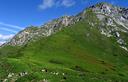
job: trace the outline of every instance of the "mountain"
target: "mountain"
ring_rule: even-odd
[[[34,26],[30,26],[25,29],[17,34],[8,42],[1,46],[0,51],[0,80],[3,82],[127,82],[128,80],[128,36],[127,38],[128,32],[128,9],[115,6],[108,3],[99,3],[95,5],[91,6],[75,16],[64,16],[38,27]]]
[[[124,33],[127,34],[128,28],[128,9],[114,6],[107,3],[100,3],[95,6],[92,6],[86,10],[88,10],[92,10],[96,15],[100,23],[100,24],[98,28],[101,32],[101,34],[103,34],[107,36],[108,37],[116,37],[117,41],[120,45],[120,47],[121,47],[128,51],[127,46],[127,40],[126,42],[120,33]],[[54,20],[48,23],[43,25],[38,28],[37,27],[31,26],[17,34],[9,43],[6,44],[13,45],[23,45],[30,41],[32,39],[34,39],[41,36],[42,37],[46,37],[51,35],[59,31],[64,27],[69,26],[75,24],[80,21],[86,19],[87,16],[85,15],[86,11],[85,9],[85,11],[84,11],[79,14],[75,16],[64,16],[60,18]],[[90,25],[96,25],[91,21],[89,21]]]

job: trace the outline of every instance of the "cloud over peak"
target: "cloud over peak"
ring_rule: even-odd
[[[15,34],[4,35],[0,34],[0,40],[3,40],[4,41],[9,39],[13,37],[14,35]]]
[[[70,7],[74,5],[75,5],[76,2],[73,0],[62,0],[62,5],[66,7]]]
[[[44,0],[41,2],[43,3],[39,5],[39,8],[43,10],[48,9],[46,8],[59,7],[69,7],[74,6],[76,2],[74,1],[76,0]]]
[[[39,5],[39,8],[42,9],[46,9],[51,7],[54,6],[55,3],[54,0],[43,0],[42,4]]]
[[[2,45],[3,44],[14,36],[14,34],[4,35],[0,34],[0,45]]]

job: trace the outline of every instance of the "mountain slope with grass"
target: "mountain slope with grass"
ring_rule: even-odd
[[[127,22],[128,20],[126,16],[123,12],[127,13],[125,8],[121,8],[111,5],[107,3],[100,3],[90,7],[85,10],[81,13],[75,16],[70,16],[72,17],[66,16],[62,17],[42,26],[39,28],[32,26],[24,30],[19,33],[9,42],[3,45],[0,49],[0,78],[1,82],[128,82],[128,57],[127,44],[128,40],[127,35],[128,35],[127,30]],[[122,21],[122,17],[124,18]]]

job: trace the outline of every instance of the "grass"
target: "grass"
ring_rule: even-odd
[[[48,80],[48,82],[119,82],[127,82],[128,80],[128,72],[127,67],[128,61],[127,52],[119,47],[115,41],[115,38],[108,38],[105,36],[100,34],[99,30],[97,29],[98,27],[98,21],[93,14],[92,16],[86,16],[88,17],[86,20],[79,22],[74,25],[68,27],[55,34],[45,38],[41,38],[36,41],[32,42],[30,42],[26,45],[21,47],[15,46],[16,47],[6,46],[5,47],[0,49],[1,58],[0,63],[0,79],[2,80],[6,78],[7,78],[8,74],[11,73],[16,73],[13,77],[9,79],[9,82],[13,81],[16,77],[17,78],[16,82],[40,82],[44,81],[44,79]],[[20,77],[14,76],[22,72],[28,72],[28,74],[22,77]],[[97,23],[94,28],[88,23],[91,22],[95,22]],[[47,72],[41,72],[42,69],[46,69],[49,71]],[[59,73],[58,75],[50,74],[53,72]],[[90,12],[88,15],[91,15],[91,10],[87,11]],[[91,21],[90,18],[96,20]],[[66,75],[61,75],[64,73]]]

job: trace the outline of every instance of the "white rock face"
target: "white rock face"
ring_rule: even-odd
[[[97,7],[93,8],[93,11],[97,14],[97,18],[102,22],[106,22],[105,23],[107,22],[107,25],[112,26],[118,26],[116,24],[120,25],[126,30],[128,30],[128,19],[124,18],[122,12],[124,11],[123,8],[118,8],[120,7],[113,6],[109,4],[100,4],[100,6],[95,6]],[[127,13],[128,15],[128,12]],[[120,31],[120,28],[119,29]]]
[[[127,51],[128,51],[128,49],[126,47],[122,46],[120,46],[121,48]]]
[[[121,46],[123,44],[125,44],[124,46],[125,48],[126,43],[124,39],[122,39],[121,31],[122,32],[128,33],[128,9],[118,7],[110,5],[110,4],[105,3],[101,3],[97,6],[93,6],[89,8],[96,14],[96,15],[100,22],[99,28],[98,28],[101,33],[102,34],[108,37],[115,37],[117,41],[117,43]],[[85,21],[87,17],[86,12],[87,11],[84,11],[75,16],[64,16],[62,17],[49,22],[39,27],[35,27],[33,26],[29,27],[26,29],[22,31],[15,36],[14,37],[11,41],[7,43],[7,45],[11,45],[15,46],[16,45],[20,45],[18,46],[24,45],[30,41],[35,41],[37,38],[42,37],[47,37],[52,35],[66,27],[74,24],[84,19]],[[97,23],[88,21],[90,22],[87,22],[90,24],[90,28],[93,29]],[[87,36],[89,36],[88,34]]]
[[[121,32],[128,33],[128,9],[118,7],[105,3],[101,3],[97,6],[95,6],[92,8],[93,10],[100,22],[101,26],[99,29],[101,31],[101,35],[102,34],[108,37],[115,37],[117,41],[117,42],[121,48],[125,49],[127,52],[127,46],[126,48],[127,43],[125,42],[126,41],[121,38],[124,36],[119,33]],[[107,29],[106,27],[107,25]]]
[[[63,17],[56,19],[50,22],[43,25],[44,26],[37,27],[31,26],[22,31],[15,36],[13,37],[11,41],[6,44],[10,45],[14,45],[12,46],[19,45],[20,46],[26,44],[26,43],[39,37],[47,37],[59,31],[65,27],[70,25],[75,24],[76,20],[78,23],[78,19],[80,21],[79,19],[81,18],[79,17],[74,18],[73,16],[63,16]]]
[[[116,32],[116,36],[119,37],[120,37],[120,36],[119,32]]]
[[[9,73],[8,76],[8,78],[10,78],[14,76],[14,73]]]
[[[3,82],[7,82],[8,80],[9,79],[4,79]]]
[[[105,15],[99,14],[97,14],[97,18],[101,21],[105,18]]]
[[[101,33],[102,34],[106,36],[109,37],[113,36],[108,32],[109,33],[105,32],[102,28]]]
[[[120,39],[118,39],[117,42],[121,45],[125,43],[124,40]]]

